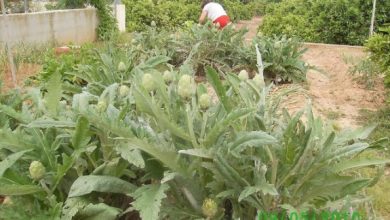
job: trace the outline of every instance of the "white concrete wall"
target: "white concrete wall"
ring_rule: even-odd
[[[60,44],[72,43],[79,44],[96,40],[96,29],[98,25],[98,20],[95,8],[88,8],[86,9],[81,9],[63,10],[43,12],[24,14],[13,14],[4,16],[0,15],[0,44],[6,42],[11,44],[22,43],[45,43],[52,42]]]
[[[116,11],[116,17],[118,25],[118,28],[120,32],[125,32],[126,30],[126,24],[125,22],[126,18],[125,5],[123,4],[116,4],[118,5],[114,5],[114,14]]]

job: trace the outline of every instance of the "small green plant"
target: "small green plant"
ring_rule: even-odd
[[[389,54],[390,46],[390,28],[385,28],[381,34],[376,34],[369,39],[365,45],[370,52],[370,59],[374,62],[380,67],[380,71],[382,71],[385,75],[385,84],[388,88],[390,84],[390,52]]]
[[[340,118],[341,116],[342,118],[342,113],[336,111],[330,110],[329,109],[326,113],[326,117],[330,120],[336,120]]]
[[[304,62],[301,58],[303,54],[307,51],[297,39],[288,38],[285,36],[278,37],[275,36],[271,37],[258,37],[254,39],[253,44],[259,44],[259,46],[264,63],[264,71],[267,77],[273,79],[275,83],[290,82],[301,82],[306,80],[306,73],[311,67]]]
[[[373,89],[380,76],[382,72],[378,64],[372,61],[370,57],[369,57],[357,60],[352,58],[345,58],[345,62],[351,64],[351,65],[348,70],[349,73],[353,76],[355,80],[361,84],[366,85],[364,86],[368,89]]]

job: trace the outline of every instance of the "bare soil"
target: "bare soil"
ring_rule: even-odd
[[[255,17],[251,20],[238,21],[235,25],[237,29],[247,28],[248,30],[247,34],[246,35],[246,40],[249,41],[254,38],[257,34],[257,30],[260,24],[261,26],[262,22],[262,17]]]
[[[24,82],[27,78],[36,74],[41,70],[41,66],[36,64],[21,63],[17,69],[16,76],[17,87],[23,87],[24,83]],[[3,82],[3,86],[0,91],[0,92],[4,92],[10,89],[15,88],[12,78],[11,72],[9,68],[6,68],[6,71],[0,74],[2,82]]]
[[[383,80],[377,80],[377,85],[371,90],[366,89],[365,85],[359,84],[348,71],[350,64],[345,64],[344,57],[356,57],[362,58],[367,56],[362,47],[355,47],[335,45],[311,44],[304,44],[309,49],[302,58],[309,64],[315,66],[323,71],[323,74],[313,70],[309,71],[307,75],[308,93],[312,101],[314,112],[321,116],[337,121],[341,127],[356,127],[359,125],[358,118],[361,110],[364,109],[374,110],[379,108],[384,105],[385,96]],[[290,106],[296,108],[302,106],[303,99],[295,106]]]
[[[364,85],[359,84],[348,71],[350,64],[345,63],[344,58],[363,58],[366,54],[363,47],[355,47],[351,46],[322,44],[305,43],[304,46],[309,50],[303,55],[303,59],[310,65],[311,65],[322,71],[310,70],[307,75],[307,83],[302,86],[306,92],[300,94],[296,94],[290,97],[286,101],[286,106],[292,113],[303,109],[308,101],[312,103],[314,114],[318,116],[336,121],[340,127],[349,127],[353,128],[359,126],[358,118],[361,110],[364,109],[374,110],[379,108],[384,105],[385,95],[383,81],[379,79],[371,91],[366,89]],[[241,21],[236,24],[237,28],[248,28],[249,30],[246,36],[246,40],[250,41],[256,35],[258,26],[260,25],[262,20],[259,16],[249,21]]]

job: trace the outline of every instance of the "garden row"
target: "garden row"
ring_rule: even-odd
[[[381,174],[382,165],[390,161],[357,156],[366,151],[378,151],[383,140],[365,141],[374,127],[342,131],[313,116],[310,106],[293,116],[280,106],[284,97],[297,91],[294,87],[273,92],[273,84],[269,81],[304,81],[308,67],[300,58],[303,52],[296,41],[286,38],[257,38],[249,45],[243,44],[245,31],[236,31],[229,27],[220,31],[208,25],[202,26],[193,25],[172,34],[152,27],[123,42],[106,42],[98,48],[87,46],[60,57],[47,56],[42,73],[33,79],[35,86],[24,92],[14,91],[0,95],[0,194],[5,196],[4,204],[0,206],[0,219],[135,219],[139,217],[144,220],[167,219],[254,219],[258,210],[281,213],[308,210],[314,213],[330,210],[344,210],[357,209],[364,198],[360,190],[375,184]],[[361,167],[378,171],[376,176],[364,178],[357,172]],[[207,81],[195,82],[195,76],[205,74]]]
[[[250,19],[254,16],[259,15],[265,15],[263,24],[260,28],[261,34],[269,36],[275,35],[285,35],[289,37],[297,37],[306,42],[317,42],[338,44],[363,45],[368,38],[372,13],[372,1],[360,0],[341,0],[337,1],[331,0],[314,0],[310,1],[298,0],[219,0],[218,2],[222,4],[233,21]],[[153,0],[144,1],[138,0],[124,0],[123,3],[126,7],[126,20],[128,32],[139,31],[143,31],[154,22],[159,30],[171,30],[197,23],[201,11],[200,6],[202,1],[178,0],[165,0],[167,1]],[[115,26],[112,19],[107,11],[107,3],[102,0],[93,0],[89,1],[81,0],[63,0],[51,9],[70,8],[78,8],[83,7],[88,3],[98,8],[99,14],[99,18],[101,22],[98,30],[100,39],[108,39],[112,30]],[[390,5],[389,1],[383,0],[377,0],[375,18],[374,22],[376,31],[380,27],[390,23],[390,17],[388,12],[390,9]]]
[[[201,12],[201,1],[181,0],[153,1],[133,0],[124,0],[123,2],[126,6],[126,13],[127,31],[144,31],[146,26],[151,24],[152,20],[156,22],[159,28],[168,29],[172,29],[183,26],[189,23],[197,22]],[[252,19],[253,16],[263,14],[265,10],[266,5],[269,0],[251,0],[247,1],[233,0],[221,0],[220,3],[222,4],[233,21]]]

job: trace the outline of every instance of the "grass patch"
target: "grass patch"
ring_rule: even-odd
[[[331,110],[328,110],[325,114],[326,118],[330,120],[336,120],[342,117],[344,115],[340,112],[335,111]]]
[[[372,187],[367,189],[367,195],[372,198],[373,206],[377,213],[376,214],[384,219],[390,219],[390,199],[389,195],[390,189],[390,176],[386,175],[384,175],[376,185]]]
[[[372,199],[372,205],[378,218],[380,217],[383,219],[390,219],[390,198],[389,194],[390,188],[390,168],[389,166],[384,169],[385,173],[378,182],[377,184],[371,187],[366,190],[366,194]],[[390,107],[386,107],[377,111],[361,110],[359,120],[362,125],[377,124],[377,127],[371,135],[369,139],[373,140],[385,137],[390,137]],[[384,142],[384,148],[383,152],[379,156],[383,158],[390,158],[389,145],[390,141]],[[362,172],[362,175],[374,175],[373,171],[367,171]]]
[[[359,120],[362,125],[370,125],[375,124],[378,126],[377,127],[371,135],[369,138],[373,140],[385,137],[390,137],[390,107],[386,107],[376,111],[372,111],[364,109],[360,111],[360,115]],[[390,157],[389,146],[390,146],[390,142],[388,140],[385,145],[387,153],[387,156]]]

